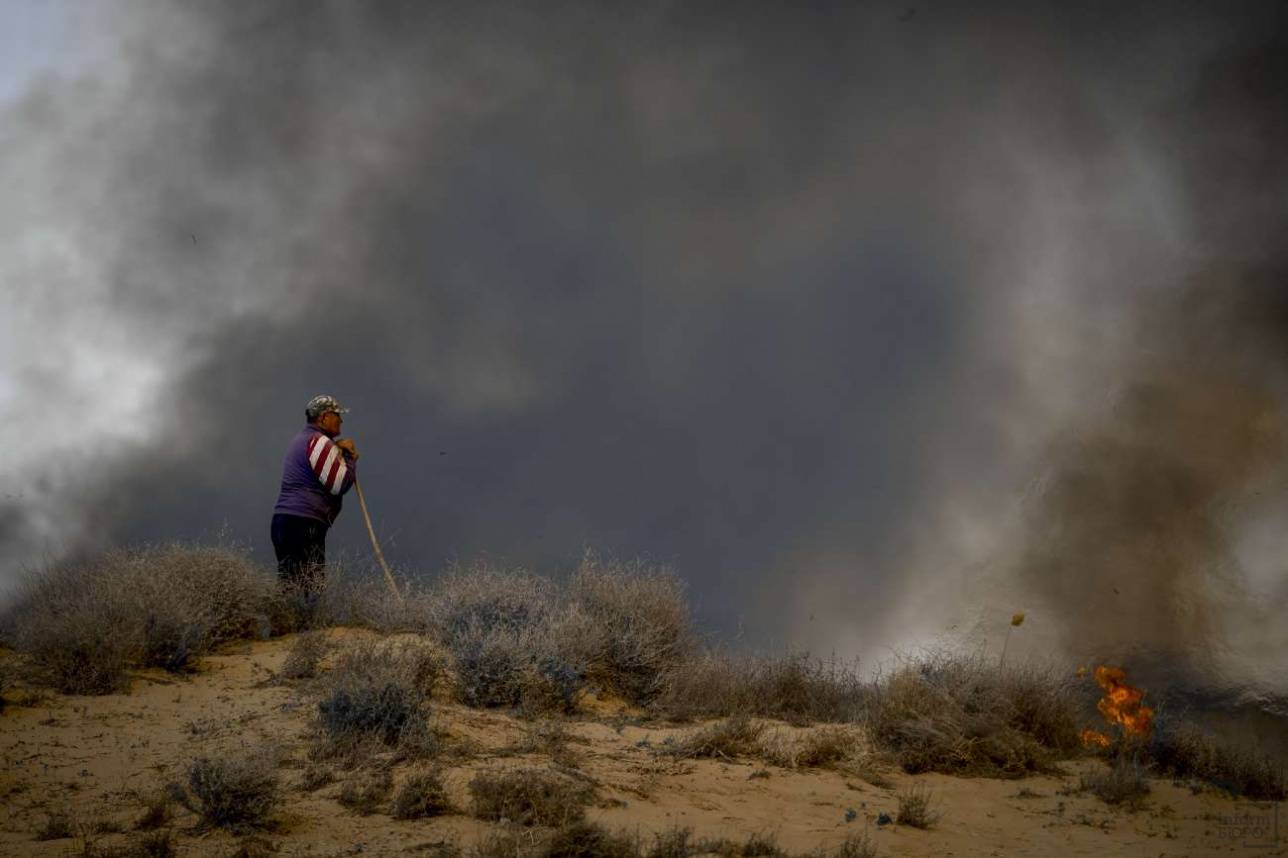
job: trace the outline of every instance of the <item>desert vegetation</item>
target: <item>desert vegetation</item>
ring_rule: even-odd
[[[746,654],[704,644],[695,631],[681,580],[665,568],[587,556],[561,580],[484,565],[461,567],[399,594],[339,574],[307,611],[280,594],[271,575],[236,548],[168,545],[118,552],[45,571],[27,582],[18,601],[0,618],[0,634],[11,650],[0,665],[0,706],[53,691],[81,695],[126,694],[139,676],[174,684],[235,642],[291,634],[289,650],[264,682],[300,700],[308,726],[295,774],[284,780],[274,752],[206,753],[186,762],[180,778],[143,795],[117,830],[117,854],[169,854],[177,814],[203,829],[250,833],[271,829],[275,813],[294,797],[320,796],[356,814],[415,821],[468,813],[499,828],[475,849],[477,855],[783,855],[770,834],[712,841],[681,828],[650,836],[603,826],[588,810],[612,806],[572,728],[582,722],[657,730],[638,742],[643,772],[678,772],[699,765],[748,767],[743,783],[767,784],[814,769],[834,769],[857,789],[880,789],[891,801],[889,821],[908,828],[934,827],[941,814],[924,787],[896,791],[892,779],[929,772],[1000,778],[1063,774],[1062,763],[1099,756],[1104,768],[1081,771],[1071,790],[1114,808],[1139,808],[1150,800],[1150,778],[1199,783],[1253,800],[1283,800],[1284,776],[1267,759],[1221,745],[1191,726],[1164,722],[1148,740],[1116,738],[1107,749],[1087,750],[1082,741],[1096,692],[1066,671],[963,654],[925,653],[904,659],[877,677],[865,677],[855,662],[816,659],[804,653]],[[440,721],[449,708],[521,724],[501,743],[486,748]],[[49,811],[35,838],[83,840],[88,854],[110,854],[97,829],[57,806]],[[872,856],[871,839],[856,835],[828,854]]]

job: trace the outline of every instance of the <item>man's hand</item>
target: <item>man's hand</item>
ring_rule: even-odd
[[[352,439],[346,438],[336,442],[336,446],[340,449],[345,457],[354,461],[357,461],[359,457],[356,447]]]

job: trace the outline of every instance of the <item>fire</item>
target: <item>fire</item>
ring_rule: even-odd
[[[1102,665],[1095,668],[1094,677],[1105,693],[1098,703],[1098,709],[1108,723],[1120,726],[1126,736],[1148,738],[1152,731],[1153,709],[1142,705],[1144,691],[1127,684],[1125,671],[1121,668]],[[1084,745],[1109,746],[1110,740],[1104,734],[1094,730],[1086,730],[1081,734]]]
[[[1090,729],[1082,730],[1081,736],[1081,740],[1084,746],[1096,745],[1100,747],[1108,747],[1111,743],[1110,738],[1104,734],[1098,731]]]

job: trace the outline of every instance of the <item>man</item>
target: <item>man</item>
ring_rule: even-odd
[[[271,536],[278,562],[279,579],[284,589],[296,591],[307,598],[315,596],[322,586],[326,533],[342,508],[342,497],[355,483],[358,454],[352,439],[334,440],[340,431],[346,410],[333,396],[323,395],[312,399],[305,408],[307,424],[290,442],[284,460],[281,489],[273,511]]]

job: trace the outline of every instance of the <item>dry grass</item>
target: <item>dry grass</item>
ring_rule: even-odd
[[[863,747],[863,739],[860,733],[853,728],[841,727],[822,727],[795,734],[786,734],[778,729],[760,741],[760,755],[768,762],[786,768],[820,768],[835,765],[856,756]]]
[[[897,798],[898,805],[896,819],[897,824],[922,829],[927,829],[934,825],[940,819],[940,814],[932,808],[933,800],[929,788],[923,785],[915,785],[900,793]]]
[[[315,630],[301,633],[292,645],[283,664],[279,677],[289,680],[309,679],[317,676],[320,663],[332,648],[324,631]]]
[[[1003,671],[977,657],[942,656],[907,665],[876,685],[864,719],[870,736],[876,747],[893,755],[907,773],[931,771],[964,775],[1013,776],[1052,770],[1055,760],[1080,752],[1077,715],[1081,708],[1072,680],[1042,670],[1012,666]]]
[[[421,601],[422,627],[436,638],[451,655],[455,670],[457,695],[464,704],[477,707],[522,707],[529,711],[573,710],[584,686],[584,668],[576,654],[563,645],[578,640],[576,635],[562,634],[567,614],[554,583],[521,570],[504,571],[476,565],[468,570],[454,568],[434,585]]]
[[[468,786],[473,802],[471,812],[478,818],[495,821],[504,819],[520,825],[565,826],[582,820],[586,809],[594,799],[594,789],[584,782],[551,770],[524,768],[483,771],[475,775]]]
[[[663,690],[650,706],[655,713],[668,718],[682,720],[742,714],[787,721],[798,726],[819,722],[842,723],[856,720],[862,712],[867,694],[854,666],[834,662],[826,663],[801,653],[775,657],[755,656],[735,656],[716,651],[695,654],[671,667],[663,679]]]
[[[311,755],[313,760],[338,759],[351,768],[372,752],[372,745],[383,746],[375,750],[393,750],[398,758],[428,757],[437,753],[438,743],[428,724],[427,714],[429,694],[442,673],[442,665],[434,650],[426,641],[416,638],[394,638],[354,644],[341,654],[334,668],[319,680],[318,723]]]
[[[1173,728],[1161,728],[1145,749],[1155,772],[1162,776],[1177,778],[1194,778],[1215,786],[1233,795],[1260,801],[1283,801],[1287,796],[1283,772],[1270,757],[1239,748],[1223,745],[1217,742],[1192,725],[1182,724]]]
[[[811,858],[874,858],[877,854],[876,845],[872,842],[868,833],[849,835],[838,848],[831,850],[819,850],[810,854]]]
[[[425,818],[450,813],[452,808],[441,779],[436,772],[421,772],[410,775],[399,788],[395,796],[392,807],[392,816],[397,819],[412,819]]]
[[[45,841],[70,838],[75,835],[75,828],[70,813],[64,810],[48,812],[45,823],[35,834],[34,840]]]
[[[174,545],[111,552],[91,562],[55,567],[27,580],[4,621],[16,648],[27,655],[36,679],[67,693],[103,694],[126,690],[130,667],[157,666],[177,672],[190,669],[195,659],[223,641],[267,633],[268,623],[262,609],[272,585],[271,577],[252,563],[245,552],[228,548]]]
[[[543,858],[637,858],[640,854],[640,845],[637,837],[624,833],[613,833],[597,824],[578,822],[556,830],[540,851]]]
[[[757,756],[761,751],[761,739],[766,726],[743,715],[737,715],[726,720],[699,729],[681,738],[665,742],[661,749],[662,753],[682,758],[716,758],[731,759],[747,756]]]
[[[638,560],[628,563],[605,561],[589,550],[568,584],[572,609],[587,618],[580,626],[584,631],[589,675],[594,682],[636,704],[648,703],[664,691],[665,679],[693,650],[694,642],[689,611],[682,581],[669,569],[650,566]]]
[[[343,785],[338,797],[339,802],[346,807],[362,815],[369,815],[380,809],[388,798],[392,788],[392,776],[387,768],[358,770],[348,778]]]
[[[1081,776],[1079,787],[1079,791],[1089,791],[1110,805],[1138,809],[1150,792],[1146,766],[1127,756],[1121,756],[1105,771]]]
[[[189,767],[186,789],[178,786],[174,795],[186,808],[200,816],[204,825],[229,829],[235,832],[264,827],[280,799],[279,787],[276,775],[263,754],[253,754],[242,757],[199,757]]]
[[[142,802],[144,806],[143,814],[137,819],[134,826],[136,830],[149,831],[158,829],[169,824],[173,818],[173,800],[171,796],[162,790],[143,797]]]

